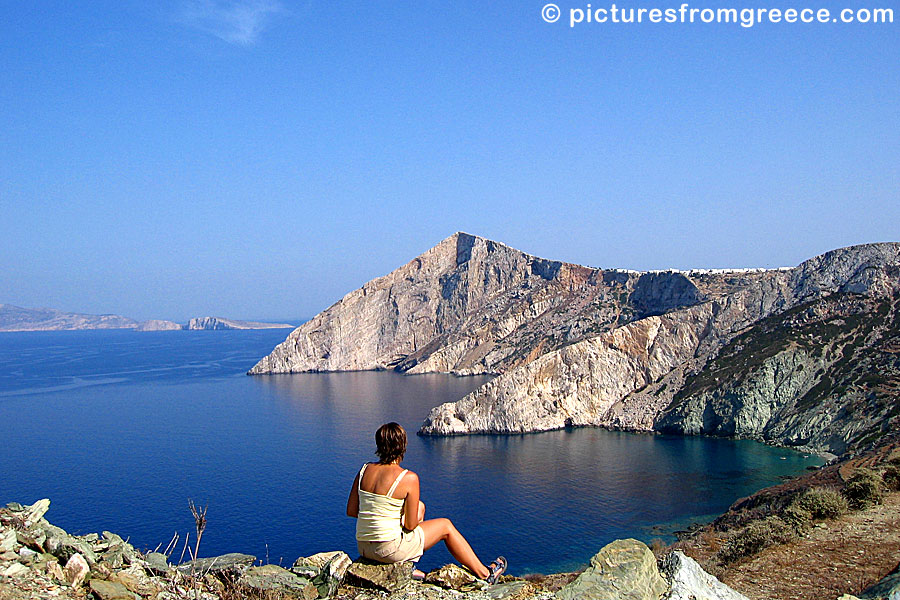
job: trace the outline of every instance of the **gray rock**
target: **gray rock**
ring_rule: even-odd
[[[1,532],[0,533],[0,553],[14,551],[17,545],[17,536],[15,530],[6,530]]]
[[[261,591],[272,591],[281,594],[288,594],[308,600],[313,600],[319,597],[319,592],[315,585],[310,581],[276,565],[265,565],[248,568],[239,579],[240,583],[250,588]]]
[[[36,502],[30,506],[25,508],[24,520],[26,528],[29,528],[38,522],[44,515],[50,507],[50,499],[43,499]]]
[[[393,563],[387,564],[379,563],[360,558],[351,564],[346,573],[346,581],[358,587],[372,588],[389,592],[395,592],[405,587],[411,583],[414,566],[412,562]]]
[[[126,552],[123,544],[117,544],[105,552],[100,556],[100,562],[107,565],[113,569],[119,569],[126,563],[125,556]]]
[[[181,573],[186,574],[194,573],[198,574],[231,572],[242,573],[256,561],[256,556],[237,553],[229,553],[227,554],[214,557],[196,559],[196,560],[181,564],[177,568]]]
[[[97,564],[97,555],[91,547],[89,543],[75,537],[67,535],[63,537],[58,537],[54,534],[48,536],[44,544],[47,551],[54,556],[61,562],[66,562],[74,555],[79,554],[92,566]]]
[[[1,575],[6,577],[15,578],[21,577],[27,574],[31,570],[26,566],[17,562],[10,565],[0,572],[0,576]]]
[[[425,582],[447,589],[461,590],[466,587],[470,587],[480,580],[469,571],[455,564],[448,564],[428,573],[425,578]]]
[[[863,591],[860,595],[860,600],[900,600],[900,566],[896,570],[877,583]]]
[[[511,582],[496,584],[488,587],[484,592],[489,599],[493,600],[523,600],[532,596],[534,590],[529,582],[523,581],[511,581]]]
[[[716,577],[704,571],[697,562],[685,555],[680,551],[675,551],[662,558],[660,572],[668,582],[671,590],[664,596],[665,600],[748,600],[745,596],[735,591],[719,581]]]
[[[29,564],[33,563],[38,555],[38,553],[26,547],[23,547],[19,549],[18,555],[21,561],[25,564]]]
[[[79,554],[74,554],[67,561],[64,568],[65,581],[71,586],[76,588],[80,586],[90,571],[90,567],[84,557]]]
[[[646,545],[634,539],[612,541],[592,558],[587,569],[572,582],[560,590],[555,597],[561,600],[658,600],[669,588],[659,573],[655,557]]]
[[[322,553],[308,557],[312,564],[325,560],[318,572],[313,578],[313,582],[317,589],[321,597],[329,597],[334,595],[340,585],[343,581],[352,562],[349,556],[345,553],[341,551],[336,552]]]
[[[36,551],[41,551],[45,550],[46,534],[44,529],[38,527],[34,527],[26,531],[17,531],[16,534],[17,540],[20,545],[26,546]]]
[[[139,600],[139,596],[128,590],[122,583],[101,580],[97,579],[92,579],[89,583],[90,589],[99,600]]]
[[[136,564],[133,564],[126,569],[118,571],[111,576],[110,581],[116,581],[124,585],[128,590],[137,594],[143,597],[153,597],[161,588],[160,583],[147,575],[143,568]]]
[[[11,502],[6,505],[6,508],[13,512],[21,512],[23,511],[25,507],[21,504],[17,502]]]
[[[159,575],[163,575],[167,573],[171,567],[171,566],[168,562],[166,555],[156,552],[152,552],[147,554],[144,558],[148,568],[154,573]]]

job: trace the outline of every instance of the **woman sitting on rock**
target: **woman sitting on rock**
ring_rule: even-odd
[[[375,433],[376,449],[380,462],[364,464],[354,481],[347,503],[347,515],[357,519],[356,534],[359,552],[363,557],[383,563],[417,561],[425,551],[443,540],[452,556],[479,577],[494,584],[506,569],[507,561],[501,555],[488,568],[480,561],[465,538],[460,534],[448,518],[424,520],[425,505],[420,501],[419,477],[414,472],[401,468],[399,463],[403,459],[407,446],[406,432],[399,423],[392,422],[381,426]],[[416,569],[413,576],[418,579],[424,578],[424,574]]]

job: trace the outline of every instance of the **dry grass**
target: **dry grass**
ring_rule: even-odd
[[[811,528],[806,535],[791,543],[769,547],[755,555],[723,568],[711,563],[712,553],[708,547],[700,550],[699,539],[684,550],[730,586],[754,600],[818,600],[838,597],[844,593],[857,594],[889,573],[897,566],[897,549],[900,545],[900,492],[886,496],[884,504],[858,512],[850,513],[836,520],[821,523]]]

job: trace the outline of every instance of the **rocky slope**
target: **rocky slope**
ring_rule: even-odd
[[[890,353],[881,356],[892,335],[849,346],[849,338],[837,344],[819,334],[803,354],[782,353],[762,370],[731,343],[739,336],[751,336],[760,347],[791,334],[787,323],[771,319],[803,306],[836,306],[854,302],[865,323],[843,333],[861,341],[859,327],[873,327],[883,313],[893,315],[893,296],[900,287],[900,243],[871,244],[835,250],[807,261],[795,268],[648,272],[597,269],[534,257],[492,241],[459,232],[402,267],[357,289],[298,329],[251,370],[251,374],[384,369],[408,372],[495,373],[498,377],[460,401],[434,408],[421,429],[423,434],[518,433],[585,425],[751,437],[838,452],[887,423],[897,394],[890,380],[879,388],[887,390],[879,409],[869,408],[860,399],[825,402],[827,395],[842,390],[838,375],[806,362],[820,360],[839,369],[838,348],[878,365],[891,364]],[[741,365],[727,370],[728,379],[701,387],[721,351]],[[834,415],[852,406],[866,413],[864,426]],[[754,332],[756,327],[771,327],[768,334]],[[778,361],[790,361],[797,367],[792,371]],[[833,348],[827,357],[819,356],[826,346]]]

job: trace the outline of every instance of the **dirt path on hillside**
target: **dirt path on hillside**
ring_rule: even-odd
[[[813,527],[806,537],[794,543],[770,548],[751,558],[729,567],[721,577],[722,581],[754,600],[833,600],[846,593],[857,594],[895,569],[900,559],[900,493],[893,493],[886,498],[884,504],[865,511],[849,514],[839,520],[826,522]]]

